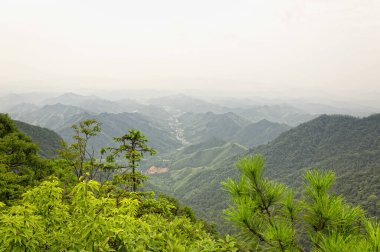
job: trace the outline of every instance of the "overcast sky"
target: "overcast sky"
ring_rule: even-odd
[[[260,95],[325,96],[342,99],[380,100],[380,0],[209,0],[194,0],[190,1],[170,0],[133,1],[123,0],[22,0],[0,0],[0,84],[2,92],[44,89],[66,91],[74,91],[80,89],[138,89],[142,88],[180,90],[186,89]]]

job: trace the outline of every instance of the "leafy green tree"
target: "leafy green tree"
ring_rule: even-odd
[[[127,162],[127,166],[121,168],[128,168],[131,172],[127,170],[123,172],[119,175],[115,176],[115,180],[121,183],[125,183],[126,189],[131,188],[133,192],[136,192],[138,185],[139,187],[146,178],[140,172],[136,172],[140,162],[144,156],[145,152],[151,155],[157,154],[155,150],[147,145],[148,139],[138,130],[130,129],[128,133],[120,137],[115,137],[114,141],[120,145],[115,148],[112,147],[108,148],[111,152],[111,157],[117,157],[121,156],[125,158]]]
[[[9,117],[8,115],[0,114],[0,200],[8,204],[15,200],[17,200],[26,189],[30,186],[35,185],[41,180],[52,173],[51,166],[43,159],[38,156],[38,146],[34,144],[30,138],[22,133],[20,133],[14,123]]]
[[[357,206],[353,207],[345,203],[343,197],[329,194],[329,190],[335,179],[334,173],[310,170],[305,173],[305,190],[300,198],[295,199],[293,191],[289,189],[284,185],[278,182],[269,180],[263,177],[264,167],[264,161],[260,155],[245,157],[239,160],[236,165],[241,174],[240,180],[236,181],[228,179],[223,184],[232,198],[232,205],[226,212],[227,218],[241,230],[242,237],[246,247],[251,250],[294,251],[380,251],[380,228],[378,224],[365,218],[363,210]]]
[[[89,142],[91,138],[98,135],[101,131],[101,123],[97,122],[96,119],[89,119],[81,121],[77,124],[71,125],[74,132],[73,138],[74,142],[69,146],[64,142],[64,149],[59,152],[60,156],[69,162],[78,180],[87,174],[88,179],[92,179],[96,176],[99,171],[99,165],[96,161],[95,150],[89,148]]]
[[[8,207],[0,202],[0,251],[237,251],[236,241],[228,236],[223,239],[217,239],[213,237],[203,229],[202,222],[193,222],[183,216],[174,216],[171,209],[176,208],[168,200],[148,198],[139,200],[134,198],[124,198],[118,207],[115,207],[116,198],[100,196],[101,184],[95,181],[87,180],[80,182],[72,189],[70,200],[62,200],[63,191],[57,178],[52,178],[25,193],[19,205]]]
[[[9,116],[6,114],[4,114],[0,113],[0,138],[2,138],[7,135],[11,133],[14,133],[18,131],[16,126]]]

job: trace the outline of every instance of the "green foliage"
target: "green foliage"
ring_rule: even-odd
[[[138,186],[140,186],[147,178],[137,171],[136,170],[145,153],[152,155],[156,154],[155,150],[147,145],[147,138],[138,130],[130,129],[128,133],[120,137],[115,137],[114,141],[120,144],[117,148],[108,148],[111,152],[111,157],[117,157],[121,156],[125,158],[127,162],[127,166],[123,168],[128,168],[132,172],[124,171],[115,178],[125,187],[126,191],[130,189],[134,192],[136,192]]]
[[[4,136],[0,140],[0,251],[237,251],[236,241],[228,236],[224,239],[217,238],[209,232],[210,228],[204,226],[204,222],[196,220],[192,210],[182,206],[174,199],[163,196],[155,198],[153,192],[132,192],[119,187],[127,181],[134,181],[129,187],[134,188],[146,178],[135,170],[146,152],[152,155],[156,152],[146,145],[147,139],[138,131],[131,130],[128,134],[115,140],[122,142],[119,148],[113,149],[113,155],[106,158],[105,163],[95,159],[93,153],[88,152],[88,140],[100,132],[100,125],[94,120],[87,120],[73,126],[75,142],[62,151],[61,155],[65,159],[41,160],[37,154],[38,148],[25,136],[12,127],[12,121],[5,117],[3,121],[10,124],[3,127]],[[116,174],[111,181],[104,179],[101,183],[90,179],[96,176],[97,171],[113,173],[115,166],[115,156],[122,155],[126,158],[133,173],[125,172]],[[39,184],[39,179],[48,179]],[[101,150],[101,155],[105,155],[105,150]],[[56,177],[48,177],[52,172]],[[2,202],[13,204],[8,206]]]
[[[222,214],[222,210],[227,207],[227,195],[222,189],[220,182],[228,177],[233,175],[233,165],[238,155],[247,151],[246,148],[238,144],[226,143],[217,139],[194,145],[189,146],[170,154],[157,156],[144,163],[145,168],[153,165],[157,167],[168,167],[167,173],[149,175],[149,178],[145,185],[145,188],[169,195],[179,199],[181,203],[191,206],[198,217],[205,219],[209,222],[218,224],[218,231],[222,231],[226,232],[227,226],[223,220]],[[211,224],[210,229],[216,229]]]
[[[282,134],[270,143],[250,149],[248,153],[243,149],[239,151],[222,147],[225,143],[214,139],[200,144],[188,146],[169,155],[157,156],[147,164],[159,167],[169,167],[168,173],[151,175],[147,183],[149,187],[159,192],[163,192],[179,199],[183,203],[192,207],[198,216],[217,222],[220,232],[233,232],[229,225],[225,225],[220,213],[227,207],[228,197],[219,183],[229,177],[238,178],[238,172],[234,168],[235,162],[241,155],[254,155],[260,153],[264,156],[266,163],[265,175],[269,178],[278,180],[300,191],[302,187],[302,177],[305,171],[305,167],[317,167],[322,170],[331,169],[336,175],[336,183],[332,186],[331,191],[337,194],[343,194],[349,203],[362,205],[369,216],[380,217],[380,171],[380,118],[379,114],[364,118],[356,118],[348,116],[321,116],[316,119],[298,126]],[[188,114],[190,127],[196,120],[192,121]],[[246,138],[251,138],[247,134]]]
[[[17,132],[17,129],[15,124],[14,123],[7,114],[4,114],[0,113],[0,138],[2,138],[7,135],[11,133],[13,133]]]
[[[184,216],[175,216],[169,213],[176,207],[163,197],[156,200],[151,197],[124,197],[118,206],[115,198],[101,196],[102,184],[89,180],[78,183],[73,189],[69,200],[63,200],[63,189],[57,179],[52,178],[24,194],[22,202],[18,205],[10,207],[0,206],[0,251],[137,251],[237,251],[236,242],[230,236],[223,239],[215,239],[204,230],[201,223],[192,221]]]
[[[64,158],[65,160],[69,161],[76,176],[77,176],[78,180],[84,176],[86,176],[90,179],[93,179],[99,170],[99,166],[96,162],[95,151],[89,147],[89,140],[93,137],[98,135],[101,131],[101,124],[94,119],[89,119],[81,121],[77,124],[71,125],[74,132],[73,138],[74,142],[69,146],[64,142],[64,149],[59,152],[60,157]]]
[[[281,183],[263,178],[264,168],[264,159],[259,155],[245,157],[239,160],[236,165],[241,175],[238,181],[228,179],[223,184],[230,195],[232,204],[226,212],[227,218],[241,230],[241,234],[247,248],[260,250],[284,251],[379,251],[380,231],[378,223],[366,219],[363,210],[357,206],[353,207],[344,202],[343,197],[329,194],[330,189],[335,180],[334,172],[322,172],[315,170],[308,170],[305,175],[305,190],[301,198],[295,199],[293,192]]]
[[[0,114],[0,177],[0,200],[8,204],[20,198],[21,194],[30,186],[36,185],[40,179],[41,180],[52,173],[52,169],[46,160],[41,159],[37,154],[38,148],[29,137],[18,131],[13,121],[6,115]]]
[[[66,141],[71,143],[72,132],[71,125],[90,118],[95,118],[98,122],[102,123],[103,133],[98,135],[91,143],[96,151],[97,150],[112,143],[112,136],[118,136],[124,133],[126,128],[135,128],[140,130],[149,137],[151,146],[156,149],[161,153],[174,150],[181,146],[173,134],[168,122],[168,117],[171,115],[163,109],[156,106],[145,105],[129,100],[121,100],[118,102],[112,102],[93,97],[89,99],[89,97],[78,96],[75,98],[54,98],[50,100],[52,105],[46,105],[40,108],[36,107],[30,110],[24,107],[20,106],[18,112],[13,112],[17,117],[21,121],[48,128],[55,131]]]

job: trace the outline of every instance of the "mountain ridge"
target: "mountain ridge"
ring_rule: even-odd
[[[39,153],[42,157],[49,158],[56,156],[57,152],[61,147],[61,143],[63,139],[55,132],[49,129],[29,124],[21,121],[13,120],[19,130],[23,133],[31,138],[33,142],[39,146]]]

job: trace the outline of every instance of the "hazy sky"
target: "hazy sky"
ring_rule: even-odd
[[[228,93],[290,95],[324,95],[342,99],[353,98],[380,100],[380,0],[214,0],[191,1],[169,0],[134,1],[122,0],[44,0],[0,0],[0,85],[2,91],[40,90],[48,87],[52,90],[101,89],[122,89],[127,88],[216,90]]]

